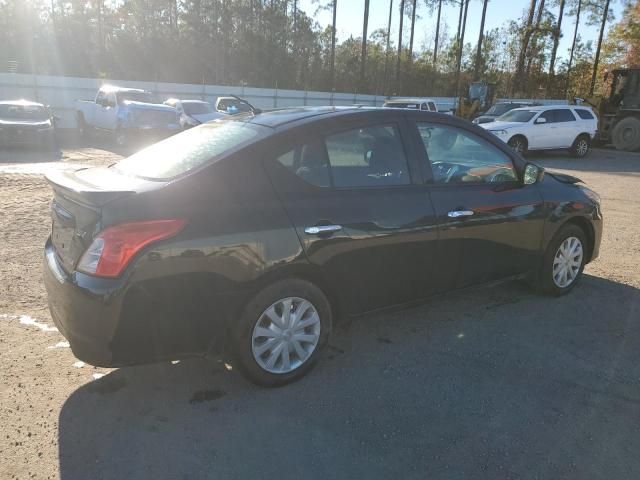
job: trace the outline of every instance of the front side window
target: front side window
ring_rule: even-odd
[[[406,185],[411,182],[407,162],[400,136],[396,127],[389,125],[381,125],[350,130],[300,145],[277,157],[278,162],[307,183],[320,187],[347,188]]]
[[[498,121],[513,122],[518,122],[525,123],[530,121],[534,117],[537,112],[536,111],[522,110],[517,109],[515,110],[511,110],[497,118]]]
[[[553,123],[556,121],[555,118],[555,111],[553,110],[547,110],[542,113],[538,118],[545,118],[547,124],[549,123]]]
[[[501,183],[517,181],[518,177],[512,162],[507,155],[483,139],[471,133],[458,128],[443,125],[427,123],[416,123],[427,153],[435,184],[489,183]]]

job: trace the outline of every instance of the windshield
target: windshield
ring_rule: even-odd
[[[218,110],[229,113],[243,113],[252,112],[251,106],[247,103],[241,100],[235,99],[223,99],[218,102]]]
[[[514,122],[520,122],[524,123],[529,121],[537,113],[536,111],[522,110],[512,110],[498,117],[497,121]]]
[[[486,112],[486,115],[499,116],[513,109],[518,107],[518,105],[508,104],[497,104],[493,106]]]
[[[49,119],[49,112],[45,107],[37,105],[5,105],[0,105],[0,118],[14,120],[41,120],[43,121]]]
[[[114,168],[125,174],[156,180],[165,180],[183,174],[200,166],[238,147],[245,145],[260,134],[261,127],[243,122],[227,121],[223,122],[219,121],[190,129],[144,149],[137,153],[121,161]]]
[[[185,113],[189,115],[200,114],[207,114],[212,112],[212,107],[208,103],[192,102],[183,102],[183,108]]]
[[[146,103],[160,103],[156,98],[151,92],[143,91],[121,91],[116,94],[117,98],[118,104],[121,104],[125,101],[132,101]]]

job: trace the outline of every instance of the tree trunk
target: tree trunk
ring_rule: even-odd
[[[369,0],[365,0],[363,24],[363,28],[362,45],[361,51],[360,80],[361,90],[365,90],[365,77],[367,50],[367,36],[369,13]]]
[[[483,34],[485,22],[488,0],[484,0],[481,21],[479,36],[476,55],[474,71],[474,79],[477,80],[480,73],[481,53],[483,38]]]
[[[404,12],[405,0],[401,0],[400,7],[400,17],[399,32],[398,51],[396,65],[396,83],[395,88],[397,94],[400,90],[400,72],[401,62],[402,42],[403,26]]]
[[[387,33],[386,44],[385,58],[384,71],[384,88],[388,95],[390,88],[389,70],[388,67],[389,62],[390,42],[390,31],[392,19],[393,5],[393,0],[390,0],[389,7],[389,13]]]
[[[409,62],[411,63],[413,59],[412,56],[413,56],[414,34],[415,25],[416,11],[416,4],[417,0],[413,0],[412,11],[411,30],[410,34],[409,57]]]
[[[550,61],[548,76],[548,86],[547,90],[550,90],[552,85],[553,79],[555,75],[555,64],[557,52],[558,47],[561,34],[561,29],[565,4],[565,0],[560,0],[558,19],[554,33],[553,44]]]
[[[527,59],[527,63],[525,71],[525,78],[529,78],[533,58],[538,52],[538,40],[540,33],[540,25],[542,17],[544,13],[545,0],[540,0],[534,28],[532,32],[531,41],[531,53]]]
[[[437,23],[436,27],[435,42],[433,57],[433,64],[435,65],[437,62],[438,45],[439,41],[440,23],[441,16],[442,0],[439,0],[438,5]]]
[[[527,20],[523,34],[521,46],[516,65],[516,68],[513,85],[516,92],[521,89],[523,81],[526,56],[532,32],[532,28],[537,0],[530,0],[530,5]]]
[[[593,68],[592,76],[590,85],[589,96],[593,96],[597,74],[598,67],[600,54],[604,31],[608,15],[609,7],[610,0],[606,0],[602,20],[598,41],[594,63]]]
[[[337,4],[337,0],[333,0],[333,13],[332,32],[331,55],[330,73],[331,89],[334,90],[335,88],[335,56],[336,34],[336,20]]]
[[[565,83],[565,89],[564,96],[567,97],[570,80],[570,73],[573,61],[573,59],[577,37],[581,10],[582,0],[578,0],[578,5],[576,15],[576,19],[573,39],[568,65]]]
[[[460,1],[460,5],[459,18],[458,27],[456,37],[456,41],[458,41],[459,43],[461,30],[463,13],[465,0],[458,0]]]
[[[457,63],[456,71],[455,92],[455,96],[457,97],[459,92],[460,82],[460,77],[461,65],[464,43],[464,38],[465,34],[469,0],[465,0],[465,6],[459,45]]]

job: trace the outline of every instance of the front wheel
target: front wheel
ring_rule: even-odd
[[[120,147],[124,147],[128,145],[129,139],[127,134],[125,130],[121,129],[117,129],[114,133],[114,138],[116,145]]]
[[[237,324],[231,327],[234,353],[240,369],[249,380],[261,386],[274,387],[284,385],[302,377],[314,366],[322,349],[327,344],[332,324],[332,315],[329,301],[321,290],[310,282],[297,279],[289,279],[278,282],[263,289],[249,302]]]
[[[556,296],[566,294],[575,286],[582,274],[586,262],[588,242],[584,231],[576,225],[566,225],[557,233],[547,247],[538,271],[534,280],[534,286],[543,293]]]

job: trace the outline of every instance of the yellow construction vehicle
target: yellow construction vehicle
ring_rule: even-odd
[[[582,98],[577,97],[574,99],[575,103],[580,103],[592,106],[598,118],[598,127],[597,140],[606,143],[612,143],[617,150],[630,151],[640,150],[640,68],[632,68],[630,69],[617,69],[605,74],[605,83],[611,78],[610,86],[607,96],[598,96]]]
[[[487,111],[492,105],[495,98],[496,88],[496,84],[483,81],[478,81],[470,83],[467,97],[460,96],[457,100],[455,111],[456,116],[470,120]]]

